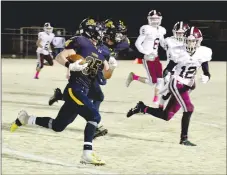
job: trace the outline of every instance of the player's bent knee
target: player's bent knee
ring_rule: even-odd
[[[52,129],[53,130],[56,132],[61,132],[67,127],[60,124],[54,124],[53,122]]]
[[[101,116],[100,115],[96,115],[94,118],[94,122],[97,122],[99,124],[101,120]]]
[[[187,112],[193,112],[194,110],[194,106],[195,105],[192,104],[188,105],[187,109],[188,107],[187,111],[188,110]]]
[[[91,121],[95,122],[99,124],[101,120],[101,117],[99,113],[95,114],[89,121]]]

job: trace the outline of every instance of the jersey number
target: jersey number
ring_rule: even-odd
[[[88,62],[88,66],[84,69],[82,71],[83,74],[86,75],[90,75],[92,78],[95,77],[101,64],[102,64],[102,61],[91,56],[87,56],[86,59],[87,64]]]
[[[157,38],[154,40],[154,44],[153,49],[156,50],[158,49],[159,43],[159,38]]]
[[[49,49],[49,45],[50,43],[51,42],[47,41],[44,47],[45,50],[48,50]]]
[[[196,67],[195,66],[189,67],[186,69],[186,66],[182,66],[181,68],[182,70],[179,76],[183,78],[189,78],[190,79],[191,78],[195,75],[196,71]],[[185,77],[184,75],[185,72]]]

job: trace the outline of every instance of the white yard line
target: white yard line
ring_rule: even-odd
[[[90,166],[89,164],[87,168],[86,166],[88,165],[81,165],[68,163],[64,161],[65,162],[63,162],[56,160],[40,156],[28,153],[25,153],[20,151],[14,150],[10,148],[3,147],[2,150],[2,154],[6,154],[11,155],[15,157],[22,157],[29,160],[39,161],[40,162],[53,164],[58,165],[69,167],[75,167],[81,170],[85,169],[83,170],[85,171],[84,173],[101,174],[115,174],[117,173],[103,171],[99,170],[92,169],[91,164]],[[94,167],[95,169],[95,166]]]

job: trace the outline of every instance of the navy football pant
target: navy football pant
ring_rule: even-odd
[[[73,88],[68,85],[67,85],[64,91],[63,96],[65,102],[64,103],[55,119],[48,120],[48,124],[47,122],[45,127],[43,125],[41,120],[41,123],[38,121],[42,119],[40,119],[38,116],[36,124],[44,127],[51,128],[56,132],[60,132],[64,130],[68,125],[74,121],[78,114],[83,117],[86,121],[92,123],[92,122],[98,124],[102,118],[94,105],[89,99],[87,96],[87,90],[79,86],[77,86]],[[47,117],[47,118],[51,119],[48,117]]]

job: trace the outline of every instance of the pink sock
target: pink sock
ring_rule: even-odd
[[[140,77],[134,74],[133,76],[133,80],[138,80],[139,78]]]
[[[146,113],[148,108],[147,106],[144,110],[144,113]]]
[[[153,102],[157,102],[158,100],[158,96],[154,96]]]
[[[39,73],[39,71],[37,71],[35,75],[35,77],[38,77]]]

